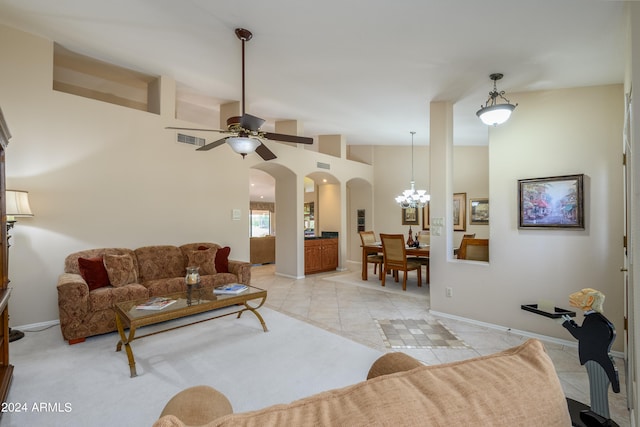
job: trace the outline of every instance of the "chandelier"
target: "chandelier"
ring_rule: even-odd
[[[426,190],[415,190],[415,183],[413,171],[413,140],[416,132],[411,131],[411,173],[410,190],[404,190],[402,194],[396,197],[395,200],[402,208],[421,208],[430,200],[430,196]]]
[[[506,92],[502,91],[498,92],[496,86],[496,81],[502,78],[504,74],[498,73],[490,74],[490,79],[494,81],[493,91],[489,93],[489,97],[484,106],[477,111],[476,114],[486,125],[491,125],[496,126],[505,122],[509,119],[510,115],[517,105],[510,104],[510,101],[503,96]],[[498,97],[505,101],[507,103],[499,104],[496,103]]]

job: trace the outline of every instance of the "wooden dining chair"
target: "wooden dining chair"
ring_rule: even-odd
[[[383,256],[378,254],[378,252],[367,254],[367,264],[371,263],[374,264],[374,274],[378,274],[380,279],[382,279],[383,261]],[[378,242],[373,231],[362,231],[364,232],[359,232],[361,240],[363,246],[373,245]]]
[[[417,235],[417,239],[420,245],[430,245],[430,233],[427,231],[422,231]]]
[[[489,261],[489,239],[482,239],[468,238],[463,240],[458,254],[458,258],[461,259],[483,261]]]
[[[406,284],[408,272],[412,270],[417,270],[418,287],[422,285],[422,268],[422,264],[418,261],[407,259],[404,238],[403,234],[380,234],[383,248],[383,262],[384,270],[382,273],[382,286],[385,286],[387,272],[392,271],[403,271],[403,280],[402,289],[406,292]],[[396,275],[394,280],[398,281],[398,276]]]
[[[471,239],[475,238],[475,233],[471,233],[473,234],[464,234],[460,243],[460,245],[458,249],[456,249],[454,255],[456,255],[459,260],[460,258],[459,254],[460,252],[461,247],[462,249],[463,241],[466,239]]]
[[[419,262],[426,267],[426,278],[425,282],[429,284],[430,278],[429,257],[415,257],[411,258]],[[430,231],[421,231],[417,236],[418,243],[422,246],[430,245]]]

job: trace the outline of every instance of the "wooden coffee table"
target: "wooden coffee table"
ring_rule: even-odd
[[[257,311],[266,301],[268,291],[250,286],[246,291],[235,295],[217,295],[213,293],[213,288],[194,289],[191,293],[191,300],[189,304],[186,291],[162,296],[176,300],[176,302],[160,310],[144,310],[136,309],[137,305],[144,303],[148,299],[142,299],[118,303],[114,306],[118,332],[121,340],[117,343],[116,351],[120,351],[124,345],[129,362],[131,377],[137,376],[135,361],[131,347],[131,342],[138,339],[199,323],[234,314],[239,318],[245,310],[252,312],[259,320],[265,333],[268,330],[263,318]],[[185,324],[171,327],[139,336],[134,336],[137,328],[193,315],[231,306],[243,306],[240,309],[222,314],[212,313],[212,316]],[[258,306],[250,306],[249,301],[258,300]],[[130,329],[127,335],[125,329]]]

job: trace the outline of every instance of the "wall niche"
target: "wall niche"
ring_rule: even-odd
[[[54,42],[53,86],[54,90],[135,109],[156,114],[160,114],[159,108],[160,90],[159,78],[157,77],[114,65],[97,59],[74,52]]]

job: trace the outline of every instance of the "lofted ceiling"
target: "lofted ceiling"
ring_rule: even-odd
[[[517,92],[622,83],[624,76],[625,31],[624,2],[591,0],[327,0],[238,0],[230,1],[184,0],[55,0],[0,0],[0,23],[51,39],[74,51],[143,73],[173,77],[179,85],[181,102],[207,108],[216,122],[220,103],[241,100],[241,45],[233,30],[241,26],[252,31],[254,38],[246,44],[247,112],[267,119],[267,130],[278,120],[300,120],[306,137],[327,134],[344,134],[348,144],[410,145],[409,131],[416,131],[415,145],[428,144],[430,101],[454,101],[454,143],[460,145],[486,145],[489,131],[474,115],[493,87],[488,75],[497,71],[506,75],[497,85],[512,102],[518,102]]]

